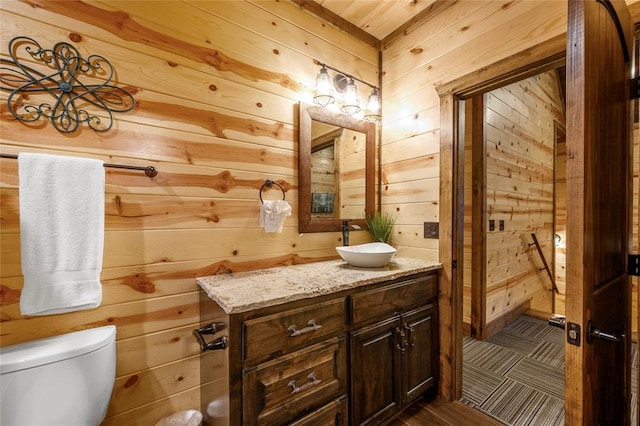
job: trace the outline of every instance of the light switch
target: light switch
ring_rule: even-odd
[[[437,222],[424,222],[424,238],[429,238],[438,239],[439,237],[439,223]]]

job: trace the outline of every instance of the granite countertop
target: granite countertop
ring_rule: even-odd
[[[196,278],[197,284],[228,314],[239,313],[302,299],[335,293],[343,290],[394,279],[417,273],[441,269],[441,263],[408,258],[396,257],[389,264],[379,268],[361,268],[351,266],[342,260],[335,260],[272,268],[253,271],[209,276]]]

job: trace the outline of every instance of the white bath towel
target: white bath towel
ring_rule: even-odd
[[[266,233],[275,232],[282,233],[283,223],[285,218],[291,215],[291,211],[292,209],[288,202],[284,200],[268,200],[262,202],[260,213],[260,225],[263,226]]]
[[[93,308],[100,305],[102,298],[102,289],[100,277],[102,266],[104,235],[104,199],[105,175],[102,161],[91,159],[40,154],[21,153],[18,158],[19,168],[19,187],[21,258],[24,285],[20,300],[20,307],[22,315],[48,315]]]

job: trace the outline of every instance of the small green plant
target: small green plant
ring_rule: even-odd
[[[367,215],[365,218],[365,223],[375,242],[380,242],[389,243],[390,239],[392,235],[392,231],[396,221],[395,217],[388,213],[382,212],[376,212],[372,215]]]

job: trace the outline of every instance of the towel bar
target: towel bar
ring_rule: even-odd
[[[145,166],[147,167],[139,166],[131,166],[125,165],[104,163],[104,167],[124,169],[135,170],[140,170],[144,171],[146,175],[150,178],[157,176],[158,172],[156,168],[152,166]],[[19,155],[9,154],[0,154],[0,157],[3,158],[17,159]]]

